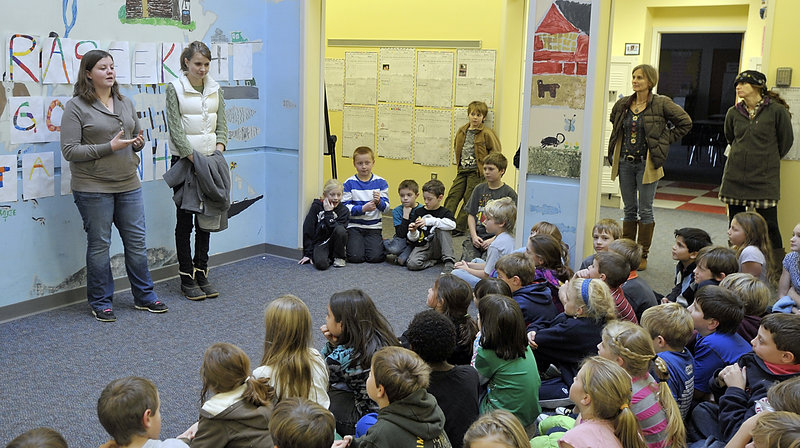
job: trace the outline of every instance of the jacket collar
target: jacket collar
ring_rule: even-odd
[[[114,107],[114,112],[112,112],[106,108],[104,104],[97,97],[91,105],[91,107],[95,109],[104,114],[109,115],[115,117],[119,117],[120,108],[122,102],[112,94],[112,100]]]
[[[207,74],[203,77],[203,89],[202,96],[208,96],[218,91],[220,87],[218,83],[214,80]],[[186,94],[200,94],[191,84],[184,72],[179,79],[180,84],[181,83]]]

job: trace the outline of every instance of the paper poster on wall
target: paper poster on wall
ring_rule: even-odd
[[[164,83],[168,83],[180,77],[182,73],[180,63],[180,56],[183,48],[181,43],[173,42],[163,43],[162,42],[160,50],[161,50],[159,73],[160,82]]]
[[[8,101],[10,134],[10,142],[13,144],[39,142],[43,141],[44,135],[42,128],[44,127],[43,112],[43,97],[9,97]]]
[[[378,101],[413,104],[414,81],[415,67],[415,50],[412,48],[381,48],[378,72],[379,81],[378,84],[379,92]]]
[[[138,153],[139,157],[139,164],[137,169],[137,173],[140,179],[140,181],[145,182],[154,180],[154,173],[155,169],[154,164],[154,159],[152,150],[153,144],[149,141],[145,141],[145,144],[142,150]]]
[[[474,50],[458,49],[456,64],[457,69],[455,91],[455,106],[466,106],[473,101],[484,101],[489,108],[493,108],[493,103],[495,80],[495,72],[496,50]]]
[[[357,147],[366,146],[375,149],[375,131],[376,127],[375,118],[375,107],[355,106],[345,105],[343,113],[343,140],[341,152],[343,156],[350,157],[353,152]]]
[[[158,51],[160,44],[156,43],[137,42],[134,46],[133,59],[132,84],[156,84],[159,82],[157,61],[158,59]]]
[[[248,43],[233,43],[233,80],[249,80],[253,78],[253,71],[252,67],[253,63],[253,53],[252,44]]]
[[[464,125],[468,123],[468,107],[455,107],[453,114],[453,126],[454,132]],[[495,131],[495,135],[498,133],[494,126],[494,111],[490,108],[484,120],[484,126],[490,128]]]
[[[417,51],[416,97],[415,104],[421,106],[447,108],[452,107],[453,75],[454,53],[441,51]]]
[[[153,177],[157,180],[158,179],[162,179],[164,174],[169,168],[170,155],[166,140],[160,140],[157,142],[156,149],[154,155],[155,168]]]
[[[450,151],[452,147],[452,110],[445,110],[414,109],[414,136],[413,163],[431,166],[450,166]]]
[[[0,155],[0,203],[17,201],[17,154],[11,155]]]
[[[108,52],[111,54],[115,65],[116,79],[119,84],[131,84],[131,62],[129,41],[112,41],[109,46]]]
[[[28,200],[36,198],[54,196],[54,152],[44,152],[40,153],[22,154],[23,194],[23,199]]]
[[[329,110],[342,110],[344,99],[344,59],[325,58],[325,85],[327,97],[327,105]]]
[[[229,81],[229,43],[213,43],[210,48],[212,57],[209,69],[209,73],[212,78],[217,81]]]
[[[63,154],[60,154],[61,164],[60,189],[61,195],[71,194],[71,171],[69,162],[64,158]]]
[[[43,109],[44,117],[44,126],[39,127],[43,134],[42,141],[46,142],[59,141],[60,139],[61,122],[65,105],[72,97],[44,97]]]
[[[71,42],[71,48],[70,48],[72,59],[72,74],[74,79],[76,74],[79,73],[80,65],[83,55],[92,50],[100,48],[99,43],[93,40],[81,40],[73,39]]]
[[[583,130],[583,110],[566,108],[535,108],[531,109],[530,121],[531,127],[529,134],[529,146],[557,149],[581,150],[580,146]]]
[[[773,88],[772,90],[779,94],[789,105],[792,112],[791,122],[795,138],[793,145],[784,158],[787,160],[800,160],[800,113],[796,112],[800,109],[800,88],[794,87],[795,88]]]
[[[394,159],[405,159],[410,160],[412,156],[413,106],[409,105],[389,104],[383,104],[379,103],[377,107],[377,154],[382,157]]]
[[[72,69],[73,63],[72,61],[73,57],[70,50],[73,46],[72,39],[68,39],[56,37],[54,38],[46,38],[42,50],[42,82],[45,84],[69,84],[74,82],[74,73]]]
[[[12,34],[7,38],[5,48],[9,50],[8,59],[9,63],[8,70],[8,77],[10,81],[21,82],[39,82],[41,73],[39,62],[40,50],[40,40],[38,35],[33,35],[22,33]]]
[[[378,54],[375,52],[345,52],[345,104],[356,104],[375,105],[377,101],[377,68]]]

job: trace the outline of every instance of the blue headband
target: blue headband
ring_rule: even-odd
[[[582,284],[581,291],[581,295],[583,300],[587,305],[588,306],[590,302],[589,299],[589,288],[591,280],[589,279],[585,279]]]

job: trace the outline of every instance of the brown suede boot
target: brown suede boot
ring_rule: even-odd
[[[622,220],[622,238],[632,239],[630,240],[636,241],[637,229],[638,221],[628,221]]]
[[[647,266],[647,259],[652,240],[655,223],[644,223],[638,222],[638,244],[642,246],[642,260],[638,269],[640,271],[646,270]]]

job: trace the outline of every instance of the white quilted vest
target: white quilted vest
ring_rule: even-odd
[[[172,81],[178,99],[181,115],[181,120],[185,134],[193,149],[204,155],[211,155],[215,151],[216,145],[217,110],[219,105],[218,92],[220,87],[218,83],[206,75],[203,80],[204,84],[204,89],[202,93],[196,91],[184,73],[179,79]]]

